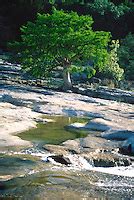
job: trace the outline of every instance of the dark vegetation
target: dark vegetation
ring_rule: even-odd
[[[92,27],[93,31],[102,31],[111,33],[111,41],[107,50],[109,54],[107,58],[107,62],[103,62],[103,68],[94,69],[96,73],[92,72],[92,75],[102,79],[111,79],[117,86],[121,80],[125,80],[132,81],[134,80],[134,42],[134,4],[132,0],[71,0],[48,0],[50,1],[42,0],[1,0],[0,11],[0,48],[7,51],[11,51],[7,44],[11,41],[15,40],[20,41],[21,35],[20,27],[27,24],[28,20],[34,22],[37,16],[37,13],[47,13],[52,14],[53,6],[58,10],[70,11],[74,11],[81,15],[88,15],[92,16],[93,20]],[[84,74],[87,74],[86,78],[90,77],[91,72],[88,68],[84,68]],[[73,63],[76,67],[78,63]]]

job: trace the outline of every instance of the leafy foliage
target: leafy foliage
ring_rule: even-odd
[[[102,15],[103,15],[110,12],[111,13],[113,14],[115,18],[118,18],[123,15],[131,9],[126,5],[124,4],[115,5],[113,2],[108,1],[110,0],[94,0],[94,3],[91,3],[90,6],[91,9],[101,14]]]
[[[124,70],[121,68],[120,67],[118,62],[119,60],[117,52],[119,47],[119,41],[117,40],[118,41],[113,40],[111,46],[110,45],[111,49],[111,50],[109,54],[109,58],[107,64],[106,64],[104,69],[103,72],[103,76],[106,78],[113,79],[115,81],[119,81],[123,78]]]
[[[126,37],[126,38],[121,40],[121,45],[118,51],[119,58],[119,62],[120,64],[123,68],[125,72],[125,77],[130,80],[134,80],[134,34],[129,33]]]
[[[108,54],[107,49],[108,43],[110,39],[110,35],[108,32],[98,31],[94,32],[92,29],[93,19],[89,16],[79,16],[76,12],[67,13],[60,11],[54,10],[52,14],[38,14],[37,18],[35,23],[29,22],[21,28],[22,34],[22,40],[19,42],[15,42],[10,45],[18,52],[19,61],[23,64],[23,69],[31,73],[35,76],[40,77],[48,77],[55,68],[60,67],[67,71],[71,68],[71,65],[77,62],[79,66],[83,63],[89,60],[93,60],[95,68],[99,70],[103,69],[104,64],[107,60]]]
[[[89,79],[95,75],[96,74],[96,70],[91,66],[87,65],[88,66],[85,66],[71,65],[70,70],[72,72],[73,76],[76,76],[78,78],[82,77],[81,76],[86,78],[84,79]]]

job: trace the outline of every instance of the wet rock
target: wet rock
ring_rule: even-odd
[[[129,130],[111,130],[101,133],[101,136],[106,139],[111,140],[116,140],[120,141],[120,142],[119,145],[119,152],[123,154],[130,155],[134,154],[134,132]],[[122,141],[123,139],[123,142],[121,142]]]
[[[113,154],[109,152],[105,152],[101,153],[102,152],[96,153],[98,152],[91,152],[93,153],[86,154],[82,154],[82,155],[85,159],[91,163],[92,162],[95,167],[108,167],[123,166],[130,166],[132,163],[130,159],[128,158],[123,158],[120,156]]]
[[[126,155],[131,155],[132,153],[132,148],[130,143],[127,147],[125,147],[123,146],[119,148],[119,153]]]
[[[93,152],[85,152],[81,153],[78,155],[74,154],[70,155],[70,154],[63,155],[63,154],[48,156],[47,160],[53,163],[61,164],[68,165],[75,164],[76,166],[79,165],[80,160],[79,159],[79,158],[83,159],[82,158],[86,159],[86,161],[90,164],[95,167],[108,167],[125,166],[130,166],[132,163],[131,159],[127,157],[123,157],[119,155],[114,154],[112,151],[103,149],[104,150],[101,150]]]
[[[128,140],[123,141],[119,149],[119,152],[123,154],[129,155],[133,155],[134,153],[134,136],[132,136],[127,139]]]
[[[51,153],[62,155],[73,154],[79,154],[81,152],[80,149],[80,143],[79,139],[75,139],[77,140],[68,140],[62,143],[63,146],[59,145],[55,145],[47,144],[43,146],[43,148]]]
[[[6,188],[5,183],[4,182],[0,182],[0,190],[5,190]]]
[[[48,157],[48,162],[50,158],[54,160],[55,162],[66,165],[70,165],[71,163],[69,159],[70,158],[65,157],[62,155],[53,155]]]
[[[73,140],[68,140],[62,143],[63,147],[64,145],[68,151],[69,152],[76,154],[86,153],[91,152],[96,152],[94,151],[101,152],[117,152],[118,146],[119,148],[120,143],[116,141],[112,141],[102,138],[98,136],[90,135],[90,133],[87,137],[83,138],[81,138]]]

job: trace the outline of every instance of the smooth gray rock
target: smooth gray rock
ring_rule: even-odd
[[[111,130],[101,133],[101,136],[104,138],[111,140],[125,140],[131,137],[134,137],[134,132],[133,131],[125,130]]]
[[[83,152],[88,150],[89,148],[91,152],[92,151],[97,151],[95,150],[100,151],[98,150],[105,151],[114,151],[112,150],[118,148],[119,144],[118,146],[118,142],[110,141],[103,138],[94,136],[92,135],[88,135],[88,136],[84,138],[80,138],[80,144],[81,148],[83,148],[82,152],[83,150]]]

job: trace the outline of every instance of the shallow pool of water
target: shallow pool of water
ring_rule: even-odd
[[[71,117],[61,116],[46,116],[47,119],[51,119],[55,121],[54,122],[50,122],[46,124],[40,123],[38,124],[36,130],[35,128],[19,134],[19,138],[20,137],[25,140],[29,140],[37,144],[48,144],[46,143],[53,144],[59,144],[69,139],[72,139],[79,138],[87,136],[87,133],[85,132],[79,131],[81,132],[69,131],[66,128],[67,124],[68,125],[75,122],[85,122],[85,123],[89,120],[86,118]]]

